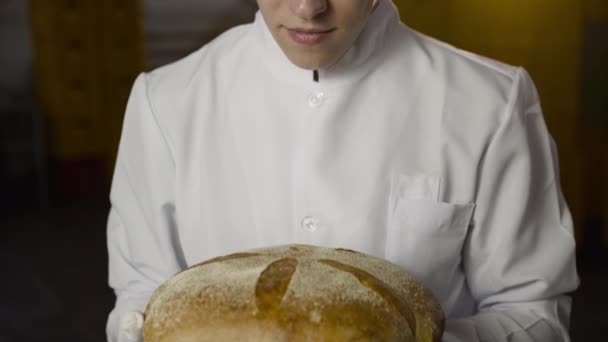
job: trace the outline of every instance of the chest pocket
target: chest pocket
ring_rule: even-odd
[[[386,251],[386,258],[409,272],[431,289],[441,302],[449,296],[450,284],[458,277],[463,277],[460,265],[463,245],[474,208],[474,204],[458,204],[441,202],[437,201],[439,189],[439,178],[425,175],[415,176],[399,175],[391,186],[390,205],[387,230]]]

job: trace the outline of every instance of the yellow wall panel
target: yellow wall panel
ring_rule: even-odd
[[[411,27],[427,34],[441,39],[448,40],[448,35],[452,26],[450,22],[452,17],[450,14],[450,8],[445,0],[426,0],[422,1],[408,0],[393,0],[399,10],[402,20]]]

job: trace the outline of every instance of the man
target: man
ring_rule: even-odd
[[[296,243],[349,248],[385,258],[416,276],[434,292],[448,318],[444,341],[568,341],[569,299],[564,294],[577,288],[571,217],[560,192],[555,149],[545,126],[535,88],[526,71],[476,56],[428,38],[400,24],[397,12],[390,0],[258,0],[260,10],[253,24],[235,28],[183,60],[137,78],[128,105],[111,196],[112,206],[108,226],[110,281],[118,299],[107,323],[110,341],[138,336],[142,312],[152,291],[173,274],[206,258],[257,247]]]

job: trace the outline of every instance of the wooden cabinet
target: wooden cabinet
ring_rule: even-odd
[[[104,1],[82,0],[30,0],[31,23],[33,36],[36,91],[42,111],[46,117],[49,152],[52,159],[60,161],[99,160],[99,167],[107,169],[103,172],[109,177],[115,155],[125,107],[133,80],[143,68],[144,63],[140,0],[108,0]]]

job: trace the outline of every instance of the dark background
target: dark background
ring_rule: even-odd
[[[173,61],[202,45],[229,27],[251,20],[256,9],[255,0],[141,0],[106,1],[78,0],[1,0],[0,5],[0,233],[0,263],[3,274],[0,284],[0,341],[105,341],[105,320],[113,305],[114,295],[107,285],[107,264],[105,225],[109,207],[108,192],[124,108],[131,84],[138,73]],[[604,312],[608,300],[604,292],[608,285],[606,245],[608,230],[608,0],[515,0],[500,3],[475,0],[395,0],[405,22],[417,29],[463,48],[527,68],[535,79],[541,95],[546,120],[559,148],[564,192],[575,219],[581,287],[573,295],[572,337],[574,341],[597,341],[608,316]]]

